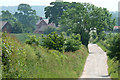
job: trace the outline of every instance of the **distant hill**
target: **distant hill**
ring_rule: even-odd
[[[44,10],[44,8],[47,6],[32,6],[31,5],[32,9],[36,10],[36,14],[41,17],[45,17]],[[7,10],[11,12],[13,14],[17,11],[17,7],[19,6],[3,6],[1,7],[0,5],[0,15],[2,10]]]

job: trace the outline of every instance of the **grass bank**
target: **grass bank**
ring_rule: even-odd
[[[11,35],[11,36],[16,38],[18,40],[23,43],[25,43],[25,42],[28,37],[28,35],[34,35],[38,38],[41,37],[41,34],[33,33],[23,33],[15,34],[13,33],[9,35]]]
[[[119,68],[118,70],[119,61],[115,61],[114,59],[110,59],[108,55],[108,61],[107,59],[108,67],[108,72],[111,78],[119,78],[120,79],[119,77],[120,75],[117,74],[119,74],[119,70],[118,72]],[[106,45],[102,45],[105,43],[101,41],[96,44],[101,47],[105,52],[109,52],[109,50],[108,50]]]
[[[3,50],[4,57],[7,57],[3,60],[3,64],[5,65],[2,66],[3,70],[2,74],[3,78],[77,78],[82,74],[85,62],[88,55],[88,51],[86,47],[82,45],[81,46],[80,50],[74,51],[76,52],[72,52],[60,53],[59,51],[53,50],[48,50],[48,49],[41,46],[30,46],[20,42],[14,37],[14,38],[7,35],[8,36],[3,36],[3,40],[4,42],[2,46],[3,46],[2,52]],[[18,33],[17,35],[19,35]]]

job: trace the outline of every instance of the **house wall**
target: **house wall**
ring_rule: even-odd
[[[36,26],[36,31],[35,29],[34,33],[44,33],[44,28],[48,27],[45,21],[44,20],[42,21],[37,25]]]

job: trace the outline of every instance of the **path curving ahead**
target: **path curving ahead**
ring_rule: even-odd
[[[107,58],[106,54],[98,45],[94,44],[89,44],[88,47],[89,51],[89,55],[86,61],[83,73],[80,78],[110,78],[108,75],[108,73],[107,68],[108,70],[107,62]]]

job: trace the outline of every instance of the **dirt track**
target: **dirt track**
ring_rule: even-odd
[[[98,45],[94,44],[90,44],[88,45],[89,51],[89,55],[86,61],[86,62],[83,73],[80,78],[110,78],[108,75],[108,73],[107,68],[108,70],[107,62],[107,58],[106,54]]]

